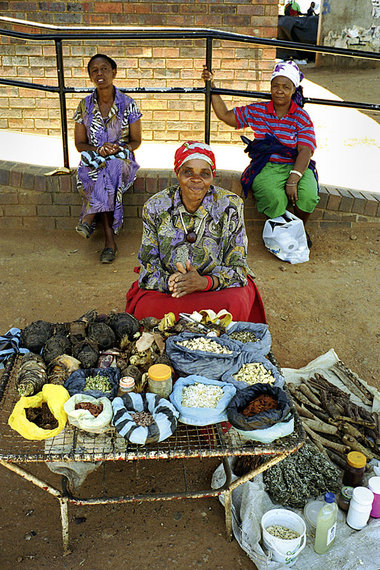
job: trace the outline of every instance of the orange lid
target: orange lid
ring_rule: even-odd
[[[366,464],[367,460],[365,455],[360,452],[354,451],[347,454],[347,463],[351,466],[355,468],[363,468]]]
[[[170,378],[172,373],[171,367],[167,365],[163,364],[156,364],[151,366],[148,370],[148,374],[150,378],[154,381],[164,381]]]

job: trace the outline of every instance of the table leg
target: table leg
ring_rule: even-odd
[[[65,556],[71,553],[69,546],[69,530],[68,507],[68,498],[64,497],[59,498],[60,506],[61,521],[62,529],[63,551],[63,555]]]

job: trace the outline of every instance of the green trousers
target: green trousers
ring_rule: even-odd
[[[256,176],[252,185],[252,192],[257,204],[257,208],[258,212],[263,213],[270,218],[274,218],[283,215],[288,206],[288,198],[285,191],[285,185],[290,173],[294,166],[293,164],[281,164],[268,162],[258,175]],[[317,189],[317,182],[311,169],[307,168],[301,179],[299,180],[297,192],[298,198],[295,205],[302,211],[309,213],[313,212],[319,200]]]

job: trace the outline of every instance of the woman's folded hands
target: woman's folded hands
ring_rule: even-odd
[[[180,261],[176,265],[178,271],[174,273],[169,277],[168,284],[169,290],[174,298],[179,298],[185,295],[198,291],[204,290],[208,284],[208,279],[204,276],[200,275],[195,267],[192,266],[188,259],[185,266]]]

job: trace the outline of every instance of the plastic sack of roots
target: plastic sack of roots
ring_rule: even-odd
[[[289,422],[293,417],[293,413],[291,412],[290,401],[285,391],[278,387],[274,387],[266,384],[257,384],[237,391],[235,395],[231,400],[226,410],[228,421],[236,428],[240,430],[255,430],[266,429],[280,422]],[[248,408],[248,414],[250,404],[263,395],[274,402],[275,408],[263,409],[268,406],[262,402],[255,408],[251,408],[256,410],[265,409],[247,417],[247,411],[243,413]]]
[[[268,324],[247,322],[239,321],[240,322],[235,322],[228,326],[227,331],[227,335],[233,340],[239,344],[241,351],[248,352],[257,356],[266,356],[269,352],[271,348],[271,337],[268,326]]]
[[[69,423],[84,431],[95,433],[103,433],[109,429],[111,420],[113,415],[112,405],[109,399],[105,397],[97,398],[87,395],[78,393],[72,396],[64,405],[65,412],[67,413]]]
[[[40,392],[32,396],[22,396],[16,404],[8,420],[9,426],[26,439],[31,440],[42,440],[54,437],[64,429],[67,419],[67,415],[64,409],[64,404],[70,397],[68,391],[62,386],[45,384]],[[33,411],[34,420],[28,419]],[[50,427],[47,426],[46,419],[51,423]],[[41,414],[38,413],[40,409]]]
[[[233,366],[224,373],[220,379],[224,382],[228,382],[232,384],[238,389],[243,389],[258,383],[267,383],[272,386],[283,387],[285,381],[284,378],[275,366],[266,358],[256,356],[248,352],[241,352]]]
[[[112,405],[114,414],[112,422],[120,436],[124,437],[129,442],[140,445],[151,443],[161,442],[173,434],[177,426],[177,421],[179,413],[173,405],[167,400],[153,393],[139,394],[132,392],[116,398],[112,401]]]
[[[225,371],[230,369],[235,363],[241,351],[239,344],[234,341],[224,334],[219,337],[212,337],[197,333],[183,332],[181,334],[169,337],[166,342],[166,351],[175,369],[180,376],[197,375],[215,380],[219,380]]]
[[[222,422],[227,420],[226,409],[236,392],[235,387],[230,384],[195,375],[192,375],[185,378],[180,378],[175,382],[173,391],[169,397],[172,403],[180,413],[179,421],[186,424],[200,426],[205,426]],[[184,402],[184,395],[188,387],[199,387],[214,388],[214,392],[210,397],[205,390],[199,391],[189,398],[189,401]],[[207,408],[208,401],[210,402]]]
[[[71,397],[72,396],[79,393],[89,395],[95,398],[108,397],[111,401],[117,394],[119,385],[120,373],[120,369],[111,367],[113,368],[97,368],[79,369],[72,373],[66,380],[64,385]]]

